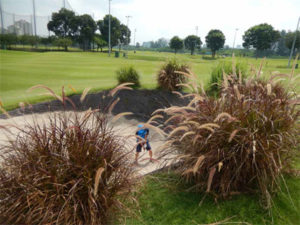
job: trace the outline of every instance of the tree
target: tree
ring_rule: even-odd
[[[157,40],[157,44],[158,48],[163,48],[167,47],[169,42],[168,41],[168,40],[164,38],[161,38]]]
[[[37,43],[38,45],[39,38],[31,35],[21,35],[23,36],[19,36],[19,40],[20,44],[22,44],[24,48],[24,45],[31,45],[33,48]]]
[[[47,37],[41,37],[40,39],[40,43],[44,45],[47,50],[47,46],[51,43],[49,38]]]
[[[295,50],[296,49],[298,50],[294,52],[300,51],[300,31],[297,31],[297,33],[295,32],[288,32],[286,35],[285,43],[287,48],[291,50],[292,48],[293,42],[296,34]]]
[[[171,49],[174,49],[175,53],[176,54],[178,50],[182,49],[183,47],[183,40],[178,37],[179,36],[175,36],[170,40],[170,44],[169,44]]]
[[[117,45],[119,45],[118,44],[121,34],[120,28],[121,24],[119,20],[115,17],[111,16],[111,48]],[[102,19],[104,20],[99,20],[97,23],[97,25],[103,37],[106,42],[109,42],[109,15],[107,15]]]
[[[53,44],[59,47],[60,47],[64,48],[64,51],[68,51],[68,47],[72,45],[72,40],[69,38],[59,38],[53,41],[55,42]]]
[[[102,52],[103,47],[107,46],[107,43],[104,39],[102,35],[96,34],[94,37],[94,41],[97,46],[97,50],[98,52],[100,47],[101,51]]]
[[[48,30],[54,32],[56,36],[61,37],[68,37],[73,38],[75,35],[78,29],[78,21],[74,12],[73,11],[63,8],[57,13],[53,13],[52,16],[51,21],[47,24]]]
[[[161,38],[156,41],[151,41],[150,44],[150,48],[164,48],[168,46],[168,40],[164,38]]]
[[[27,44],[31,45],[33,49],[34,46],[38,46],[36,45],[40,42],[40,38],[35,36],[29,36],[29,35],[25,38],[27,38]]]
[[[138,41],[136,44],[136,48],[140,48],[140,43]]]
[[[24,48],[24,45],[28,44],[27,41],[27,36],[29,35],[20,35],[22,36],[18,36],[19,42],[22,46],[23,45]]]
[[[120,26],[120,39],[119,37],[120,43],[121,43],[125,45],[128,45],[130,42],[131,32],[130,30],[126,25],[122,24]]]
[[[265,24],[260,24],[252,27],[250,28],[244,33],[243,38],[244,41],[243,46],[248,49],[248,48],[252,47],[259,51],[263,51],[271,48],[271,47],[280,37],[280,33],[274,29],[271,25],[264,23]]]
[[[150,48],[158,48],[157,43],[153,41],[150,41]]]
[[[10,48],[12,44],[13,45],[16,44],[18,40],[16,35],[14,34],[0,34],[0,44],[3,49],[4,47],[4,46],[8,48]]]
[[[83,14],[85,15],[78,16],[78,27],[79,35],[78,40],[84,50],[89,49],[92,41],[94,37],[95,31],[97,30],[97,26],[95,22],[91,16],[87,14]]]
[[[196,48],[200,49],[202,44],[200,37],[199,37],[195,35],[190,35],[186,37],[184,41],[185,48],[189,49],[190,51],[191,49],[191,55],[193,55]]]
[[[289,50],[286,46],[286,34],[287,34],[285,30],[283,30],[280,32],[280,36],[281,36],[277,43],[276,50],[276,54],[277,54],[281,56],[285,56],[289,55]]]
[[[206,37],[205,36],[207,47],[211,49],[212,53],[212,57],[214,58],[216,53],[219,49],[223,48],[225,41],[225,37],[222,31],[216,29],[214,30],[210,30]]]

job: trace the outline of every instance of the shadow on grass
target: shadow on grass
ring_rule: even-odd
[[[300,180],[297,178],[287,177],[286,179],[291,196],[294,202],[294,207],[291,202],[290,198],[286,191],[278,193],[274,198],[274,207],[270,210],[264,210],[260,205],[258,195],[243,195],[235,196],[228,200],[219,200],[217,204],[212,196],[206,196],[202,204],[199,204],[204,197],[204,193],[200,193],[186,192],[186,185],[177,182],[179,177],[173,174],[160,173],[153,176],[146,176],[144,185],[138,191],[137,196],[140,206],[139,218],[126,220],[126,224],[154,224],[158,225],[173,224],[208,224],[223,220],[227,218],[226,224],[269,224],[296,225],[300,220],[300,203],[299,199],[300,193]]]

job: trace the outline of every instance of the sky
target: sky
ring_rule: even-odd
[[[255,25],[262,23],[266,23],[271,24],[276,30],[295,30],[300,13],[300,0],[198,0],[111,0],[111,11],[112,15],[117,17],[122,23],[127,24],[126,16],[132,16],[129,20],[129,27],[133,32],[136,28],[136,42],[140,42],[156,40],[162,37],[169,39],[176,35],[184,39],[187,35],[196,34],[196,27],[198,27],[198,34],[204,44],[205,38],[210,29],[218,29],[222,31],[226,38],[225,44],[232,47],[236,30],[237,29],[235,46],[243,44],[242,36],[246,30]],[[108,0],[67,0],[67,8],[70,7],[79,14],[89,14],[93,16],[95,20],[103,18],[108,12]],[[32,13],[32,9],[31,0],[0,0],[4,11],[19,13],[26,15]],[[50,15],[53,10],[56,12],[63,3],[63,0],[36,0],[36,5],[37,15]]]

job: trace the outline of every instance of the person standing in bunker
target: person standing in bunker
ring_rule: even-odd
[[[136,150],[135,163],[138,163],[138,160],[139,154],[144,146],[146,145],[146,149],[149,153],[150,158],[150,162],[153,162],[151,146],[150,146],[148,138],[149,133],[149,129],[144,127],[144,125],[140,124],[138,125],[138,129],[136,133],[137,139],[138,144],[137,145]]]

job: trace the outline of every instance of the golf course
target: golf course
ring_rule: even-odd
[[[35,85],[40,84],[47,86],[59,94],[63,85],[67,95],[79,94],[86,88],[92,88],[92,91],[96,91],[110,89],[117,85],[116,72],[120,67],[127,65],[132,65],[140,73],[141,89],[155,89],[157,85],[157,72],[167,59],[171,59],[175,57],[184,63],[188,64],[193,72],[203,84],[207,86],[213,67],[221,60],[233,61],[231,57],[213,60],[203,59],[201,55],[177,54],[170,53],[148,52],[137,51],[137,53],[129,52],[128,58],[115,58],[114,55],[108,57],[107,53],[85,52],[45,52],[43,53],[0,50],[1,61],[0,88],[0,98],[5,109],[9,110],[17,107],[20,102],[34,103],[50,99],[42,92],[37,91],[27,92],[29,88]],[[292,69],[287,67],[288,58],[282,59],[266,59],[263,68],[263,75],[267,76],[276,71],[283,73],[289,73]],[[259,67],[262,59],[236,57],[235,60],[245,62],[251,66]]]
[[[300,225],[300,0],[262,1],[235,0],[231,1],[113,0],[0,0],[0,225],[203,225]]]
[[[215,59],[198,55],[166,53],[146,51],[129,52],[128,58],[121,57],[115,58],[113,53],[110,58],[107,53],[93,52],[30,52],[1,50],[0,98],[2,107],[10,113],[16,112],[21,117],[13,117],[7,120],[2,118],[0,125],[6,126],[10,122],[20,129],[27,124],[32,124],[36,121],[41,124],[48,119],[48,101],[54,99],[43,89],[28,91],[30,87],[41,84],[51,88],[57,95],[62,96],[62,86],[73,102],[79,103],[79,96],[87,87],[96,94],[87,96],[88,103],[93,103],[93,105],[87,105],[83,111],[89,108],[96,109],[98,101],[104,98],[105,92],[101,91],[113,89],[118,85],[116,71],[125,66],[133,66],[139,74],[140,86],[137,90],[119,92],[120,101],[114,114],[130,111],[137,115],[142,113],[147,120],[151,117],[151,113],[161,107],[158,103],[164,102],[164,98],[178,106],[183,104],[178,96],[167,91],[157,90],[157,77],[161,68],[168,60],[176,58],[180,62],[190,67],[199,83],[203,83],[205,88],[208,89],[213,69],[223,61],[248,64],[249,73],[255,74],[262,65],[262,77],[267,78],[275,74],[291,74],[292,68],[287,68],[288,58],[271,59],[236,57],[219,57]],[[152,172],[161,168],[161,163],[155,163],[144,162],[135,167],[135,171],[143,175],[134,189],[127,199],[122,202],[128,210],[118,212],[117,216],[113,215],[108,224],[153,224],[157,225],[172,224],[247,224],[263,224],[296,225],[299,220],[300,199],[299,194],[300,181],[298,176],[284,175],[284,180],[278,186],[282,189],[272,197],[272,207],[267,209],[261,207],[264,203],[260,194],[254,192],[229,196],[226,200],[220,199],[204,192],[198,192],[191,188],[192,183],[183,182],[180,175],[172,171]],[[120,134],[131,141],[131,147],[135,144],[135,137],[130,139],[127,135],[133,134],[139,121],[139,116],[132,120],[124,118],[113,125]],[[167,139],[157,139],[158,135],[155,130],[150,130],[155,137],[150,140],[154,150],[154,157],[159,157],[159,148],[165,144]],[[34,105],[23,117],[21,110],[13,110],[20,107],[20,102]],[[293,162],[293,169],[299,171],[299,161],[295,158]],[[129,163],[133,160],[133,152],[130,152]],[[146,160],[147,154],[143,153],[141,161]],[[300,73],[299,69],[295,69],[294,76]],[[61,102],[61,107],[53,110],[58,111],[63,109]],[[299,93],[300,89],[298,85],[295,90]],[[185,87],[182,92],[190,92]],[[4,132],[0,140],[5,139]],[[67,111],[71,108],[63,108]]]

